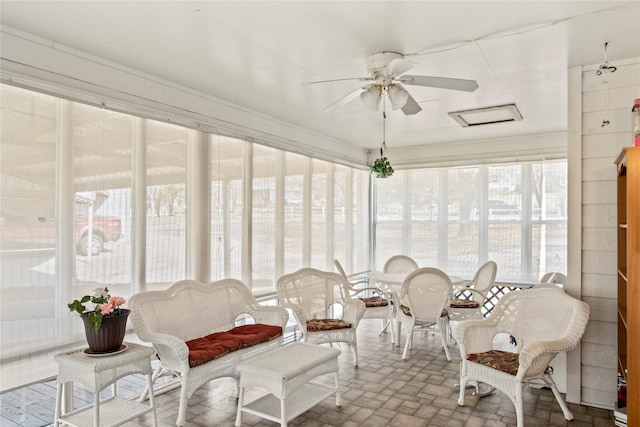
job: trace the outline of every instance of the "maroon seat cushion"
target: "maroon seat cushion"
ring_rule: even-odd
[[[515,376],[517,373],[519,366],[519,355],[515,353],[498,350],[490,350],[490,351],[479,353],[472,353],[467,356],[467,360],[487,366]]]
[[[278,326],[267,325],[263,324],[253,324],[236,327],[226,332],[217,332],[204,337],[188,341],[186,343],[189,349],[189,363],[192,368],[221,357],[234,351],[264,342],[272,340],[282,335],[282,328]]]
[[[401,304],[400,307],[404,315],[410,317],[412,316],[411,311],[409,307]],[[448,312],[446,309],[443,309],[442,313],[441,311],[441,317],[448,317]]]
[[[318,331],[326,330],[343,329],[347,329],[352,327],[351,323],[349,322],[338,319],[313,319],[306,322],[307,327],[307,331],[311,332]]]
[[[243,344],[243,348],[264,342],[269,341],[282,335],[282,329],[280,326],[276,326],[263,324],[251,324],[247,325],[239,326],[228,331],[228,333],[234,335],[236,338],[241,340]]]
[[[368,297],[358,298],[364,302],[366,307],[377,307],[388,306],[389,304],[388,300],[384,298],[377,296],[373,296],[375,297]]]

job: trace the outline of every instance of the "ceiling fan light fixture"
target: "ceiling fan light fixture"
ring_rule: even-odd
[[[360,97],[364,105],[369,109],[373,111],[377,111],[380,103],[381,98],[379,88],[375,85],[371,85],[368,89],[361,92]]]
[[[394,84],[389,87],[388,92],[389,98],[392,108],[392,110],[396,110],[403,107],[408,102],[409,94],[404,88],[397,84]]]
[[[521,121],[523,118],[516,105],[514,104],[502,105],[482,108],[450,112],[447,114],[463,127],[467,127],[515,121]]]

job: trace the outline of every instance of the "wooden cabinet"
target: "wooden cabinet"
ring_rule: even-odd
[[[624,149],[616,161],[617,169],[617,186],[618,208],[617,215],[618,263],[618,371],[626,381],[626,401],[628,422],[629,426],[640,425],[640,147],[629,147]]]

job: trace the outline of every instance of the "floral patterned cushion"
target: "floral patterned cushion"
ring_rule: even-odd
[[[349,322],[338,319],[313,319],[306,322],[307,326],[307,330],[310,332],[326,330],[345,329],[351,328],[351,323]]]
[[[225,332],[217,332],[204,337],[188,341],[186,343],[189,349],[189,363],[192,368],[203,364],[237,350],[272,340],[282,335],[282,327],[263,324],[252,324],[237,327]]]
[[[516,376],[519,366],[519,355],[515,353],[498,350],[490,350],[490,351],[479,353],[472,353],[467,356],[467,360],[482,364],[501,371]]]
[[[471,300],[459,299],[455,298],[457,299],[452,299],[450,305],[451,308],[479,308],[480,304],[479,302]]]
[[[366,307],[377,307],[388,306],[389,304],[388,300],[384,298],[377,296],[373,296],[375,297],[358,298],[361,300],[365,303]]]
[[[411,316],[411,312],[409,307],[406,306],[401,304],[400,307],[402,311],[405,316]],[[441,312],[441,317],[448,317],[448,313],[446,309],[443,309],[442,314]]]

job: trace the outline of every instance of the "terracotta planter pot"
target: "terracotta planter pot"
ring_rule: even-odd
[[[81,316],[84,322],[86,339],[92,353],[107,353],[117,351],[121,347],[126,331],[126,326],[127,320],[130,310],[126,309],[121,309],[121,314],[113,317],[104,317],[100,328],[97,333],[93,331],[89,323],[87,313]]]

